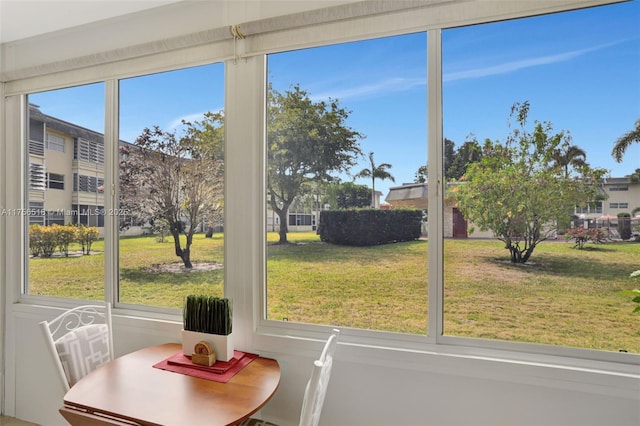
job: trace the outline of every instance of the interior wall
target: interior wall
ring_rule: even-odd
[[[340,344],[321,420],[323,425],[536,425],[637,426],[640,422],[640,381],[637,374],[611,373],[599,368],[575,368],[548,363],[520,362],[461,354],[456,355],[347,344]],[[227,60],[226,110],[234,117],[243,117],[230,122],[227,130],[234,137],[228,151],[227,208],[238,213],[226,224],[230,242],[225,248],[229,271],[226,282],[233,282],[232,295],[237,302],[235,329],[241,331],[240,349],[279,359],[282,371],[281,386],[262,412],[263,416],[284,426],[297,424],[304,387],[310,373],[313,356],[319,353],[321,342],[256,334],[257,290],[260,286],[262,211],[262,98],[264,65],[259,54],[233,64],[229,42],[209,46],[200,46],[177,54],[169,53],[104,65],[87,70],[34,77],[11,83],[11,96],[25,87],[44,87],[75,79],[88,79],[145,69],[155,69],[185,60],[200,61],[214,54]],[[65,425],[58,412],[64,393],[44,345],[38,323],[56,316],[58,309],[18,302],[21,261],[10,241],[19,241],[20,227],[0,217],[0,264],[11,265],[0,273],[1,288],[6,299],[0,308],[4,321],[4,413],[43,425]],[[177,318],[167,320],[138,318],[116,307],[113,320],[116,357],[149,345],[179,341],[181,324]],[[64,56],[52,54],[60,44],[79,35],[78,52],[90,55],[96,39],[85,36],[86,29],[76,34],[75,30],[10,45],[11,56],[0,71],[15,72],[24,67],[34,70]],[[20,173],[19,129],[15,125],[20,95],[8,98],[6,135],[0,134],[0,205],[21,199],[21,188],[3,188],[3,184]],[[248,1],[220,1],[221,23],[243,22],[294,11],[291,7],[326,7],[326,2]],[[197,18],[195,27],[186,19],[195,9],[176,17],[177,9],[170,8],[153,21],[149,14],[128,17],[128,45],[164,38],[168,33],[154,32],[154,23],[174,21],[173,33],[201,30],[203,18]],[[287,35],[272,33],[241,46],[241,52],[264,52],[292,41],[291,34],[303,36],[304,29],[294,29]],[[537,7],[542,2],[454,1],[454,9],[440,9],[441,17],[459,10],[461,4],[486,5],[485,13],[499,15],[511,7]],[[314,29],[319,38],[347,38],[358,32],[384,33],[371,25],[381,25],[385,17],[371,17],[367,25],[341,26],[335,23],[331,34]],[[394,17],[396,27],[417,25],[435,11],[422,11],[422,15],[410,13]],[[586,5],[594,1],[544,1],[545,4]],[[106,35],[116,30],[115,22],[100,29]],[[101,46],[116,49],[125,47],[122,37],[118,43]],[[211,13],[209,4],[202,4],[201,12]],[[57,51],[68,56],[69,50]],[[387,23],[388,32],[394,25]]]
[[[364,354],[355,353],[347,347],[339,346],[320,424],[336,426],[373,425],[409,425],[566,426],[635,426],[640,422],[639,386],[636,378],[608,377],[596,372],[569,372],[543,366],[509,364],[485,359],[475,359],[424,354],[407,362],[399,355],[399,363],[384,363],[376,361],[375,351]],[[55,313],[24,306],[14,312],[16,328],[14,347],[20,358],[15,363],[17,381],[14,390],[16,403],[14,415],[25,420],[48,426],[65,425],[64,419],[58,414],[64,392],[45,347],[38,325],[43,318],[52,318]],[[311,369],[312,355],[320,346],[305,351],[302,346],[293,345],[278,353],[261,352],[263,356],[277,357],[283,372],[278,392],[261,412],[263,416],[282,425],[297,425],[303,391]],[[116,357],[143,347],[170,341],[179,342],[180,325],[176,323],[136,320],[116,314],[114,324]]]

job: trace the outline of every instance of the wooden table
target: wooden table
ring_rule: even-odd
[[[241,370],[228,383],[221,383],[159,369],[152,366],[182,350],[181,345],[172,343],[147,348],[122,356],[95,370],[76,383],[64,396],[64,405],[59,411],[72,425],[125,424],[191,426],[205,425],[210,426],[235,424],[249,417],[262,407],[272,396],[278,387],[280,378],[280,367],[276,360],[258,357]],[[106,417],[112,418],[111,422],[101,421]],[[90,419],[80,421],[80,417]]]

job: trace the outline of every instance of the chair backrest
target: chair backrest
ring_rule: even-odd
[[[303,402],[300,422],[300,426],[317,426],[319,422],[321,410],[323,405],[332,368],[333,361],[333,357],[336,347],[339,334],[339,330],[334,329],[331,335],[328,339],[318,360],[314,361],[311,377],[306,386]]]
[[[42,321],[40,325],[48,350],[53,358],[66,392],[81,378],[99,366],[114,359],[111,312],[111,305],[108,303],[104,305],[84,305],[69,310],[50,321]]]

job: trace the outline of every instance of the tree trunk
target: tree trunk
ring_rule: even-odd
[[[280,211],[276,211],[280,219],[279,239],[279,243],[286,243],[289,241],[287,240],[288,226],[287,213],[288,209],[286,210],[284,209]]]
[[[175,230],[175,228],[172,228],[172,235],[174,240],[174,244],[175,252],[176,256],[180,257],[183,262],[185,268],[191,269],[193,266],[190,260],[190,245],[189,243],[185,249],[183,249],[180,244],[180,233]]]

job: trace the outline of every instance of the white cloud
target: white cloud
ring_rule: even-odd
[[[178,117],[170,122],[166,127],[166,131],[174,131],[182,127],[182,122],[183,120],[188,122],[201,121],[205,113],[206,112],[197,112],[199,113],[194,113]]]
[[[312,100],[323,100],[330,97],[341,101],[348,99],[367,97],[373,97],[397,92],[406,91],[418,86],[422,86],[426,85],[426,80],[421,78],[388,78],[371,84],[341,89],[312,96]]]
[[[516,61],[508,62],[492,66],[485,67],[447,73],[443,75],[443,82],[465,79],[478,78],[495,75],[511,73],[522,69],[551,64],[568,61],[591,52],[610,46],[615,43],[610,43],[589,48],[576,50],[557,54],[537,57]]]

